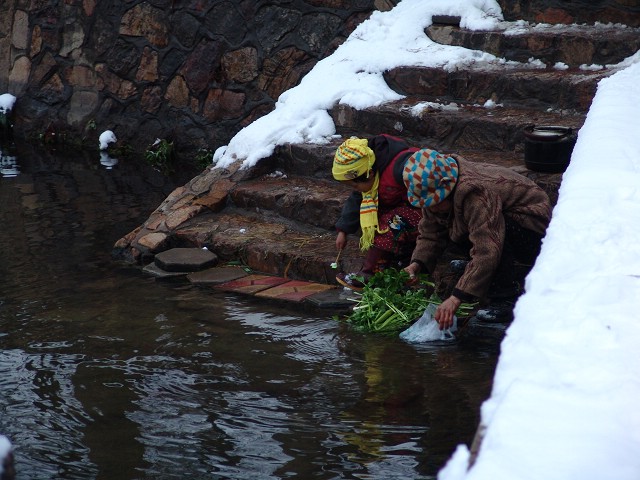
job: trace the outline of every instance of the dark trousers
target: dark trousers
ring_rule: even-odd
[[[494,276],[493,282],[487,294],[492,298],[500,298],[517,297],[522,291],[524,279],[531,269],[540,251],[543,235],[525,228],[508,218],[505,222],[505,237],[501,259]]]

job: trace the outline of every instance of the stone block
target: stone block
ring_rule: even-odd
[[[255,294],[259,292],[287,282],[288,280],[284,278],[266,275],[257,275],[253,274],[230,282],[227,282],[219,285],[215,287],[225,291],[247,294]]]
[[[184,62],[180,72],[185,79],[193,95],[197,96],[206,90],[210,84],[218,67],[223,50],[223,46],[222,42],[212,41],[202,41],[187,58]]]
[[[162,89],[158,86],[153,86],[148,88],[144,89],[140,103],[141,108],[146,112],[151,113],[156,113],[160,108],[162,104]]]
[[[146,3],[141,3],[126,12],[122,18],[119,31],[121,35],[137,36],[144,37],[153,45],[160,48],[165,48],[168,44],[168,26],[165,14],[162,10],[153,7]]]
[[[25,55],[17,59],[11,69],[9,76],[9,85],[8,89],[15,94],[20,94],[25,90],[31,70],[31,62]]]
[[[158,53],[148,47],[145,47],[141,58],[139,67],[136,73],[136,80],[139,82],[155,82],[158,78]]]
[[[193,204],[203,206],[215,212],[222,210],[226,205],[226,203],[230,189],[235,185],[233,182],[226,180],[220,180],[214,184],[210,192],[194,200]]]
[[[142,268],[143,272],[154,276],[160,278],[170,279],[171,278],[179,278],[184,277],[189,273],[184,271],[178,272],[170,272],[163,269],[158,266],[153,262]]]
[[[166,221],[166,227],[172,230],[178,227],[188,220],[194,217],[199,213],[204,210],[204,207],[200,205],[194,205],[181,208],[168,214]]]
[[[67,115],[67,122],[71,125],[82,125],[89,119],[97,109],[99,105],[99,95],[97,92],[89,91],[75,91],[71,97],[69,113]]]
[[[165,244],[168,238],[167,234],[160,232],[152,232],[154,233],[149,233],[143,236],[137,240],[137,243],[153,252],[161,249]]]
[[[285,283],[280,284],[273,287],[256,293],[257,297],[267,298],[277,300],[282,300],[296,302],[300,302],[313,295],[322,292],[336,288],[329,285],[297,280],[292,280]]]
[[[200,271],[213,266],[218,262],[218,257],[212,252],[206,249],[194,248],[174,248],[157,254],[154,261],[157,266],[168,272],[193,272]]]
[[[22,10],[15,10],[12,32],[12,45],[17,49],[23,50],[27,48],[29,36],[29,20],[28,13]]]
[[[197,284],[203,284],[216,285],[225,283],[240,279],[249,275],[243,268],[234,266],[229,266],[225,267],[216,267],[197,272],[189,273],[186,278],[192,283]]]
[[[227,120],[242,117],[243,109],[246,97],[244,93],[233,92],[228,90],[218,89],[211,89],[208,94],[203,107],[203,115],[208,121],[215,122],[213,121]]]
[[[189,106],[189,89],[183,77],[179,75],[174,77],[167,88],[165,95],[165,99],[169,102],[170,105],[176,108],[183,108]]]
[[[225,75],[230,81],[241,83],[249,82],[258,76],[258,58],[257,49],[250,47],[246,47],[241,49],[230,52],[224,55],[222,59],[222,64]]]
[[[349,311],[355,304],[354,300],[356,297],[352,291],[348,289],[336,288],[330,288],[311,295],[304,300],[317,308],[332,309],[342,311]]]
[[[61,56],[66,57],[70,55],[75,51],[81,48],[85,39],[84,30],[83,32],[82,24],[76,22],[66,25],[63,34],[63,43],[59,52]]]

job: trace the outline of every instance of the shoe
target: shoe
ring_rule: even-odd
[[[365,285],[366,280],[379,271],[383,270],[388,267],[392,256],[390,252],[384,251],[372,245],[367,253],[362,267],[360,271],[356,273],[339,273],[336,277],[336,281],[340,284],[352,290],[359,292],[363,290]]]
[[[457,259],[455,260],[451,260],[449,264],[449,270],[453,273],[463,273],[466,267],[469,262],[468,260]]]
[[[392,259],[393,255],[389,252],[380,249],[372,245],[368,251],[361,269],[356,275],[365,277],[366,278],[388,267]]]
[[[343,286],[350,289],[354,291],[360,292],[364,290],[365,284],[358,278],[364,278],[356,273],[344,273],[340,272],[336,277],[336,281]]]
[[[514,304],[510,302],[498,302],[489,305],[487,308],[479,309],[475,315],[476,319],[482,322],[491,323],[507,323],[513,320],[513,310]]]

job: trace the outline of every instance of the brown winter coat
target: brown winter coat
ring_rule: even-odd
[[[507,168],[470,162],[454,154],[459,166],[459,177],[451,196],[453,207],[448,213],[436,214],[427,209],[423,209],[423,218],[419,225],[419,234],[412,258],[432,272],[440,255],[450,241],[461,244],[471,242],[470,260],[454,291],[458,291],[466,302],[469,297],[481,297],[486,293],[501,257],[505,233],[505,216],[523,227],[543,235],[549,223],[552,209],[548,195],[531,180]]]

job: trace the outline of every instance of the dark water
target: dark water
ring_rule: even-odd
[[[101,164],[98,154],[52,154],[25,146],[11,152],[15,159],[8,158],[5,148],[0,183],[0,431],[14,444],[18,479],[432,479],[459,443],[471,444],[478,421],[480,404],[488,395],[498,352],[493,348],[469,345],[417,348],[394,339],[358,334],[322,311],[306,312],[186,284],[157,281],[133,267],[116,263],[109,257],[113,242],[140,224],[173,188],[160,174],[124,160],[111,167]]]

